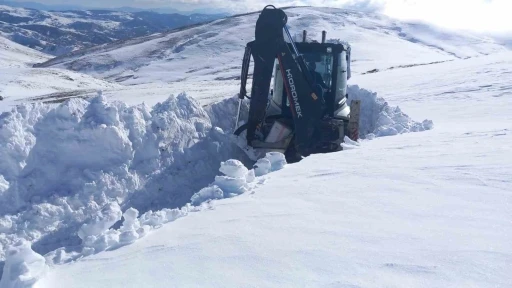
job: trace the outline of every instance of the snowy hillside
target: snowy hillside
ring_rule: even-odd
[[[83,50],[50,60],[38,67],[61,67],[95,76],[128,84],[201,80],[224,80],[239,77],[245,44],[254,39],[254,26],[259,13],[227,18],[186,29],[181,29],[171,32]],[[372,14],[340,9],[312,8],[285,9],[289,17],[288,23],[293,33],[301,33],[305,28],[313,39],[320,40],[323,28],[327,31],[327,38],[346,40],[353,46],[353,69],[355,73],[362,73],[375,69],[381,70],[402,65],[421,64],[471,57],[507,50],[504,46],[497,44],[492,40],[467,34],[458,34],[441,31],[428,26],[403,23],[378,14]]]
[[[74,50],[112,42],[112,41],[143,36],[166,31],[173,28],[209,21],[219,18],[219,15],[192,14],[187,16],[178,14],[161,14],[153,12],[122,12],[99,10],[53,11],[45,11],[33,9],[17,8],[0,4],[0,34],[19,44],[53,55],[61,55]]]
[[[38,63],[43,62],[50,59],[51,57],[42,53],[25,47],[0,36],[0,67],[5,68],[15,68],[28,67],[34,64]]]
[[[0,128],[3,143],[13,143],[4,149],[0,174],[4,175],[2,199],[2,243],[10,248],[0,287],[28,287],[39,279],[36,287],[169,287],[258,287],[510,287],[512,263],[512,211],[509,206],[512,200],[512,115],[512,88],[508,77],[512,72],[512,53],[506,52],[477,58],[355,76],[353,83],[379,91],[378,95],[352,85],[348,94],[363,101],[362,133],[368,140],[347,144],[343,152],[310,156],[298,164],[284,166],[278,155],[270,155],[249,171],[240,162],[221,159],[241,158],[249,170],[253,167],[232,148],[228,136],[236,100],[227,99],[204,109],[187,95],[172,97],[150,109],[144,106],[131,107],[99,97],[88,101],[76,99],[51,109],[43,105],[25,106],[1,117]],[[425,118],[433,120],[422,123],[411,120]],[[21,237],[31,242],[14,244]]]
[[[96,90],[120,88],[120,85],[91,77],[91,76],[59,68],[37,69],[30,67],[35,63],[43,61],[51,58],[46,55],[32,49],[20,45],[0,36],[0,96],[2,96],[0,103],[0,113],[9,110],[14,106],[25,102],[42,101],[61,101],[70,97],[75,97],[88,92],[92,92],[96,93]],[[57,93],[55,96],[50,93]]]

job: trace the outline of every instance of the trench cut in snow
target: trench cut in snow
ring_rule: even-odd
[[[254,178],[282,168],[285,162],[277,153],[261,159],[255,164],[234,143],[231,135],[239,99],[235,96],[202,108],[198,102],[183,93],[169,98],[151,108],[146,105],[129,106],[121,102],[112,102],[100,94],[92,99],[71,99],[55,107],[42,104],[22,105],[0,115],[0,220],[0,261],[6,260],[7,249],[22,239],[32,244],[32,249],[39,254],[49,254],[53,262],[60,263],[75,257],[130,243],[147,233],[151,228],[176,219],[186,214],[205,201],[235,196],[249,190]],[[361,139],[432,129],[432,121],[415,122],[398,108],[391,107],[374,93],[353,85],[349,90],[349,100],[360,99],[362,103]],[[242,104],[242,117],[248,113],[248,101]],[[251,170],[243,170],[254,165]]]
[[[257,162],[251,170],[247,169],[243,163],[235,159],[230,159],[220,163],[220,171],[223,175],[216,176],[214,181],[209,185],[193,195],[185,206],[172,209],[164,209],[154,212],[150,210],[139,217],[139,210],[132,208],[127,209],[122,215],[124,219],[119,229],[109,229],[115,222],[121,220],[121,211],[119,206],[115,203],[109,206],[108,209],[90,223],[83,224],[79,231],[79,235],[82,240],[82,250],[68,252],[65,247],[60,248],[45,255],[47,261],[53,265],[66,263],[80,258],[107,250],[117,249],[119,247],[130,244],[145,236],[151,231],[187,215],[192,212],[197,212],[209,207],[211,201],[238,196],[251,190],[259,184],[256,180],[255,170],[259,168]],[[271,165],[266,170],[258,175],[261,176],[284,168],[286,164],[285,156],[277,152],[269,152],[263,159]]]

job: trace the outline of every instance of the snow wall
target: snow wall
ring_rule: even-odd
[[[145,105],[129,106],[121,102],[110,102],[101,94],[89,100],[71,99],[55,107],[43,104],[22,105],[0,115],[0,218],[0,262],[12,255],[25,255],[29,258],[39,259],[38,254],[46,255],[46,262],[62,263],[90,254],[134,241],[155,227],[185,215],[208,200],[229,197],[245,192],[257,177],[282,168],[284,159],[277,155],[269,155],[257,163],[255,169],[247,170],[255,164],[230,140],[238,104],[237,96],[204,107],[184,93],[151,107]],[[361,138],[371,138],[432,129],[432,121],[415,122],[397,107],[392,107],[374,93],[352,85],[349,89],[349,100],[362,99],[360,130]],[[248,102],[242,104],[242,114],[248,114]],[[11,274],[16,271],[8,260],[6,266]],[[18,256],[11,256],[16,263],[24,263]]]

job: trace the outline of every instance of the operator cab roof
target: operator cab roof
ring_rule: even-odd
[[[334,53],[340,53],[343,51],[349,51],[350,49],[350,45],[346,44],[338,43],[328,43],[308,42],[296,42],[294,43],[300,53],[323,53],[327,52],[327,48],[331,48],[331,52]],[[291,49],[291,43],[287,43],[290,47]]]

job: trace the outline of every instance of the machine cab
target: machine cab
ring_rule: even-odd
[[[323,43],[313,42],[294,42],[300,54],[302,54],[314,79],[314,83],[315,93],[324,99],[326,106],[326,114],[332,117],[342,120],[349,120],[350,108],[347,104],[347,80],[351,78],[350,67],[350,46],[347,44]],[[270,94],[271,101],[269,101],[268,115],[272,115],[281,114],[286,117],[292,117],[291,112],[289,108],[290,104],[283,86],[283,80],[279,65],[276,60],[274,68],[274,79],[273,88]],[[286,109],[281,108],[286,107]]]

